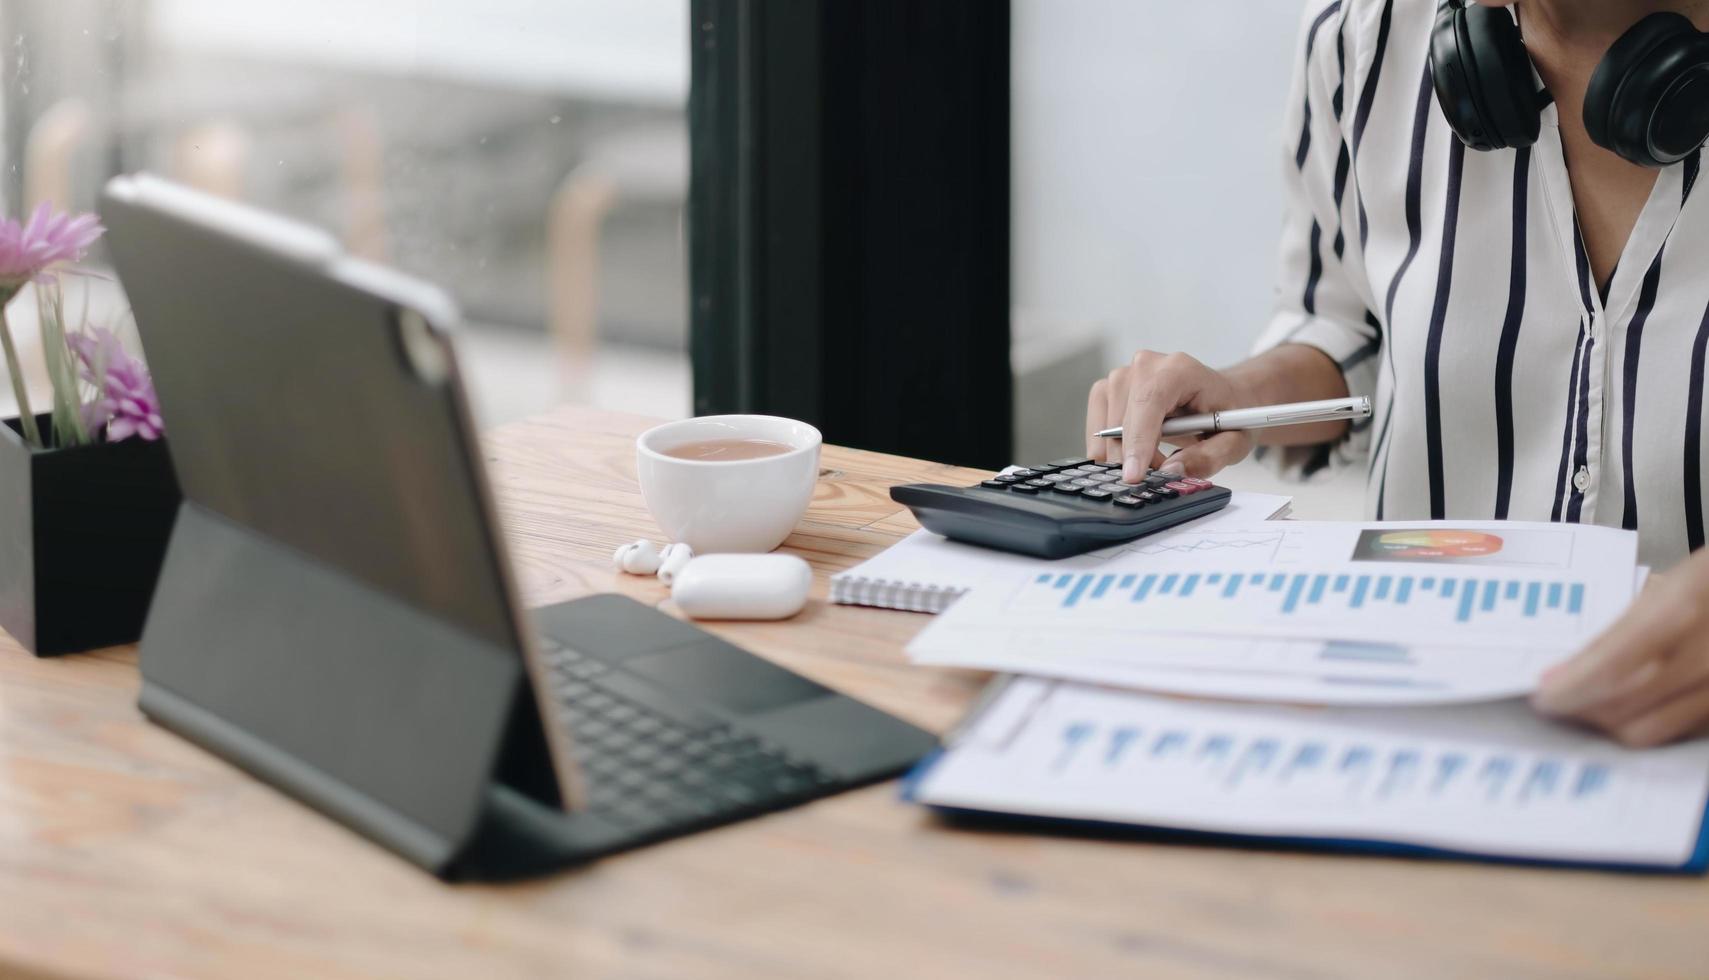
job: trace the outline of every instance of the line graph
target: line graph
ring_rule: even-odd
[[[1292,563],[1299,548],[1295,539],[1298,532],[1287,530],[1265,531],[1243,530],[1218,531],[1208,530],[1194,534],[1167,534],[1152,538],[1144,538],[1123,546],[1115,553],[1150,557],[1195,558],[1239,555],[1239,560],[1275,564]]]
[[[1168,554],[1191,554],[1226,551],[1269,553],[1269,558],[1274,559],[1279,548],[1286,540],[1286,534],[1267,535],[1231,535],[1220,537],[1205,536],[1198,539],[1179,543],[1142,544],[1130,549],[1135,553],[1153,556]]]

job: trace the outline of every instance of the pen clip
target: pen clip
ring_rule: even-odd
[[[1330,408],[1315,408],[1268,414],[1266,420],[1273,423],[1297,423],[1319,421],[1333,421],[1349,418],[1363,417],[1360,408],[1354,404]]]

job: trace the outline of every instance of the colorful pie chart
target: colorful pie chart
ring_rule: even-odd
[[[1408,559],[1455,558],[1485,557],[1499,552],[1503,545],[1502,537],[1479,531],[1449,530],[1412,530],[1388,532],[1381,535],[1372,543],[1372,549],[1388,557]]]

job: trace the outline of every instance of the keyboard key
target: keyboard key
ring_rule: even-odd
[[[1025,495],[1033,495],[1039,493],[1039,488],[1029,482],[1014,485],[1010,487],[1011,492]]]
[[[1149,491],[1155,496],[1162,499],[1172,499],[1179,496],[1178,492],[1166,485],[1152,487]]]
[[[577,680],[556,680],[551,685],[556,696],[559,701],[573,705],[581,698],[593,692],[594,688],[586,682]]]
[[[1105,484],[1115,482],[1119,482],[1119,475],[1113,473],[1105,472],[1087,477],[1097,482]]]
[[[1057,483],[1053,488],[1054,492],[1066,495],[1078,495],[1083,488],[1075,485],[1071,482]]]
[[[1025,481],[1037,478],[1038,476],[1043,475],[1039,471],[1029,468],[1021,468],[1009,474],[1019,481]]]
[[[1106,501],[1112,498],[1113,494],[1109,490],[1096,487],[1084,489],[1081,496],[1086,499],[1101,501]]]
[[[1069,485],[1082,488],[1091,488],[1101,486],[1100,481],[1087,477],[1083,477],[1071,481]]]
[[[1044,478],[1037,478],[1030,480],[1020,485],[1029,486],[1038,489],[1048,489],[1053,483],[1058,481],[1046,477]]]
[[[1071,480],[1071,477],[1063,473],[1052,473],[1040,479],[1053,484]]]
[[[1113,498],[1113,502],[1120,506],[1128,508],[1138,508],[1146,505],[1148,501],[1140,498],[1139,496],[1132,494],[1122,494]]]
[[[985,488],[1001,490],[1007,489],[1009,484],[999,480],[993,479],[984,481],[979,485]]]
[[[1202,488],[1193,484],[1182,481],[1174,481],[1167,484],[1167,488],[1173,490],[1179,494],[1184,496],[1193,494],[1198,492]]]
[[[1190,484],[1202,489],[1209,489],[1214,487],[1214,484],[1210,481],[1199,478],[1187,476],[1182,476],[1179,482]]]
[[[1023,481],[1024,478],[1017,475],[1009,474],[1002,474],[992,478],[997,482],[1005,484],[1011,484]]]

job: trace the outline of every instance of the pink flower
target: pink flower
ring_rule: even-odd
[[[108,442],[116,442],[134,435],[149,442],[158,439],[163,431],[163,423],[151,378],[145,366],[128,352],[111,330],[92,328],[84,332],[68,334],[66,340],[80,362],[80,377],[97,388],[95,399],[82,407],[84,425],[93,433],[105,424]]]
[[[0,219],[0,288],[15,290],[32,280],[57,263],[78,261],[104,231],[94,214],[69,215],[56,212],[44,201],[35,210],[26,225],[10,219]]]

